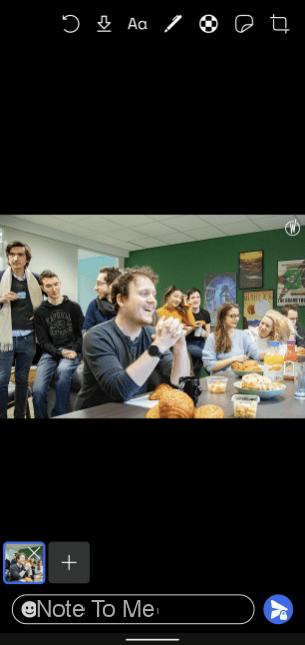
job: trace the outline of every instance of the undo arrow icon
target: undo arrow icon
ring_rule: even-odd
[[[68,14],[66,15],[62,15],[62,20],[66,21],[70,18],[76,20],[76,27],[73,29],[68,29],[64,28],[64,31],[67,33],[74,33],[78,30],[80,26],[80,22],[77,16],[72,14]]]

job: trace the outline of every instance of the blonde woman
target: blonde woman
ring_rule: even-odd
[[[255,342],[260,352],[265,353],[267,349],[269,341],[278,341],[280,344],[280,354],[285,355],[287,348],[287,341],[290,339],[294,339],[293,334],[293,330],[287,318],[276,310],[267,310],[258,327],[250,327],[247,332]]]

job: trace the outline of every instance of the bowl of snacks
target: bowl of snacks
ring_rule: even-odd
[[[228,379],[227,377],[219,376],[212,376],[206,378],[208,392],[214,394],[221,394],[225,393],[227,389]]]
[[[242,419],[251,418],[256,418],[257,414],[257,406],[260,401],[260,397],[256,395],[236,394],[232,396],[232,398],[234,413],[234,418],[244,418]]]
[[[257,395],[262,399],[270,399],[282,395],[286,388],[285,384],[281,382],[277,382],[272,380],[268,377],[257,374],[251,373],[253,374],[244,375],[241,380],[234,383],[234,386],[240,393],[245,394]]]
[[[243,362],[234,361],[231,365],[231,368],[234,373],[238,376],[242,376],[246,374],[255,373],[263,374],[263,366],[258,363],[257,361],[249,359]]]

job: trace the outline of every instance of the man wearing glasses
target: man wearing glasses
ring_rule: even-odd
[[[8,388],[12,367],[15,361],[15,399],[14,418],[25,418],[28,389],[28,375],[36,349],[34,329],[34,310],[42,303],[42,293],[39,284],[39,276],[30,272],[28,268],[31,258],[31,251],[28,245],[18,240],[8,244],[6,248],[6,254],[9,266],[6,270],[0,272],[0,419],[7,417],[8,393]]]

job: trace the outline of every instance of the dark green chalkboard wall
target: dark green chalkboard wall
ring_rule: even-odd
[[[217,238],[215,239],[154,248],[141,251],[133,251],[126,262],[126,266],[145,265],[151,266],[159,276],[158,295],[158,302],[162,303],[162,294],[169,285],[174,283],[183,290],[196,286],[203,290],[203,281],[206,273],[229,272],[237,272],[237,289],[238,287],[238,276],[239,252],[263,249],[264,255],[263,289],[274,289],[274,304],[276,309],[277,269],[278,260],[305,259],[305,227],[302,227],[299,236],[291,238],[281,229],[264,232]],[[305,326],[305,307],[299,307],[299,320]],[[243,306],[243,291],[238,289],[238,295],[237,300],[241,307]]]

